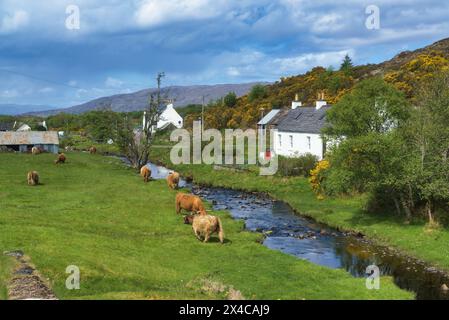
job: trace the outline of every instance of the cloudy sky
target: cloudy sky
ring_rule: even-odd
[[[155,73],[165,71],[164,85],[176,85],[234,83],[253,81],[275,81],[281,77],[302,73],[317,65],[336,67],[347,52],[357,64],[381,62],[404,50],[412,50],[449,36],[449,2],[432,0],[425,1],[411,0],[348,0],[344,1],[326,0],[145,0],[0,0],[0,103],[43,104],[59,107],[66,107],[98,97],[118,93],[130,92],[155,85]],[[368,29],[365,22],[370,16],[370,4],[380,9],[380,29]],[[79,27],[78,29],[75,8],[79,8]]]

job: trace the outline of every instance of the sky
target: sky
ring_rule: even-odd
[[[47,105],[60,108],[75,105],[98,97],[130,92],[154,86],[157,72],[164,71],[163,86],[182,85],[275,81],[282,77],[301,74],[316,66],[338,66],[345,55],[349,53],[355,64],[376,63],[389,59],[404,50],[413,50],[449,36],[449,1],[388,0],[348,0],[344,1],[316,0],[103,0],[0,0],[0,104],[22,104]]]

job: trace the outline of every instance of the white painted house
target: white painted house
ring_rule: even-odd
[[[170,125],[172,125],[177,128],[182,128],[183,126],[183,119],[178,113],[175,109],[172,103],[169,103],[162,112],[159,117],[156,128],[158,130],[162,130],[166,128]],[[144,112],[142,129],[143,128],[144,128],[146,120],[146,112]]]
[[[326,144],[323,140],[320,133],[325,124],[325,120],[326,112],[331,106],[327,104],[325,100],[317,100],[314,106],[303,106],[296,96],[289,111],[282,112],[279,110],[273,111],[268,114],[258,123],[259,129],[259,133],[266,130],[271,123],[271,129],[274,129],[273,146],[273,154],[291,157],[303,155],[309,153],[317,156],[319,160],[323,159],[326,151]]]

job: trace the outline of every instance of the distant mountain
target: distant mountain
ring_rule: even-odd
[[[117,112],[126,112],[144,110],[148,105],[150,94],[156,92],[156,88],[151,88],[138,91],[133,93],[116,95],[98,98],[82,104],[63,109],[48,110],[36,112],[29,112],[33,115],[46,116],[62,112],[69,113],[78,114],[93,110],[110,109]],[[175,107],[183,107],[192,104],[198,104],[202,103],[202,96],[205,96],[205,103],[217,99],[232,91],[239,97],[248,93],[253,86],[259,83],[233,84],[203,85],[185,86],[173,86],[161,88],[162,95],[174,100]]]
[[[25,113],[42,111],[51,109],[53,107],[46,105],[30,105],[8,104],[0,104],[0,115],[17,115]]]

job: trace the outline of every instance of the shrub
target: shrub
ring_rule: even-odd
[[[309,181],[311,184],[313,191],[317,194],[317,198],[320,199],[324,198],[324,194],[323,181],[325,180],[326,174],[330,166],[328,161],[327,160],[323,160],[319,162],[318,163],[315,168],[311,170],[310,175]]]
[[[297,157],[288,157],[278,156],[278,174],[282,176],[301,176],[308,177],[311,171],[316,165],[318,161],[317,157],[311,154],[307,154]]]

